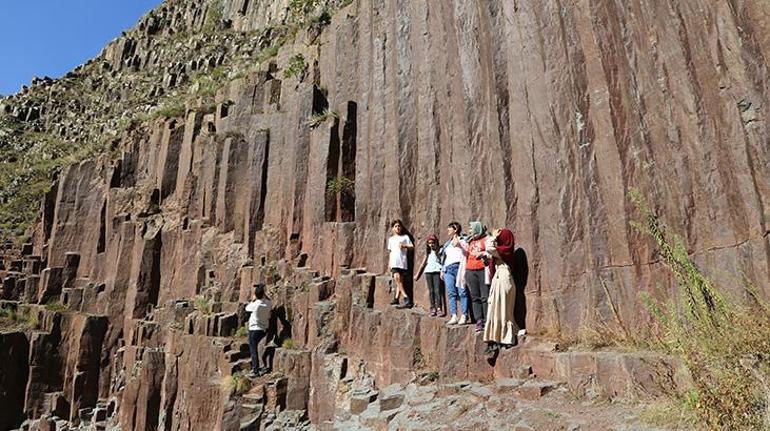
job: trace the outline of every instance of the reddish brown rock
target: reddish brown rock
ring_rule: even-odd
[[[74,419],[75,415],[83,408],[94,408],[97,404],[102,350],[108,323],[107,318],[103,316],[91,316],[79,315],[73,319],[69,331],[72,337],[69,341],[69,349],[63,389],[71,407],[70,421]]]
[[[26,335],[20,332],[0,333],[0,403],[3,407],[0,411],[0,429],[12,429],[20,425],[24,418],[24,410],[25,390],[29,369],[29,341]]]
[[[312,368],[311,363],[311,351],[295,351],[284,349],[277,349],[273,367],[287,377],[285,408],[291,410],[306,410],[308,406],[308,399],[310,392],[311,383],[310,381]]]
[[[350,412],[356,415],[361,413],[373,402],[377,399],[378,395],[378,391],[368,390],[363,390],[359,391],[355,391],[351,392],[350,407]]]
[[[538,377],[560,380],[577,395],[617,398],[659,394],[678,384],[668,358],[557,351],[528,344],[501,353],[493,367],[482,353],[483,343],[469,328],[450,328],[426,316],[427,298],[423,282],[414,287],[415,311],[394,310],[385,248],[391,219],[402,218],[421,245],[429,233],[441,234],[448,221],[480,219],[491,227],[511,226],[520,246],[514,268],[520,322],[530,333],[559,332],[568,335],[597,321],[614,321],[613,306],[623,322],[641,322],[649,317],[637,300],[640,290],[665,298],[675,287],[651,242],[628,225],[639,216],[629,197],[635,187],[683,239],[694,259],[719,285],[734,286],[733,274],[742,271],[768,296],[770,195],[767,113],[768,20],[758,1],[696,5],[644,0],[627,5],[609,1],[585,2],[415,2],[395,7],[387,2],[356,0],[326,25],[303,30],[270,61],[253,61],[290,19],[280,2],[223,1],[221,27],[232,31],[184,39],[205,27],[213,1],[167,2],[65,80],[41,83],[1,102],[2,111],[32,130],[76,142],[100,142],[115,129],[129,93],[145,92],[141,107],[199,91],[202,77],[224,74],[214,101],[189,100],[179,118],[156,118],[125,128],[110,143],[110,152],[63,169],[44,200],[32,243],[2,259],[3,298],[67,305],[66,313],[44,313],[41,331],[29,334],[29,366],[23,410],[32,420],[52,410],[67,410],[73,420],[98,401],[116,400],[122,424],[128,428],[209,429],[233,424],[236,407],[221,382],[239,367],[243,350],[228,339],[245,318],[237,303],[248,300],[253,282],[293,284],[271,294],[296,345],[314,352],[280,359],[293,375],[270,389],[272,408],[307,405],[312,420],[331,421],[348,363],[361,365],[379,387],[410,381],[417,374],[435,374],[445,382],[520,377],[523,363]],[[290,59],[301,52],[307,67],[297,76],[284,75]],[[209,299],[212,312],[192,311],[197,294]],[[61,86],[80,83],[91,87],[72,97]],[[235,58],[259,70],[228,70]],[[337,345],[346,356],[326,356]]]
[[[338,405],[337,398],[343,379],[348,378],[350,364],[347,357],[337,354],[324,354],[320,349],[313,352],[310,396],[308,410],[308,415],[311,421],[316,424],[322,424],[333,421],[336,407]]]
[[[122,398],[120,417],[120,426],[127,429],[146,430],[152,430],[157,429],[160,415],[161,397],[161,390],[165,367],[163,353],[155,349],[129,348],[126,352],[125,361],[126,365],[137,370],[136,374],[131,376],[127,379],[125,392]]]
[[[516,395],[520,398],[527,400],[536,400],[550,392],[556,386],[554,382],[540,381],[528,381],[515,389]]]

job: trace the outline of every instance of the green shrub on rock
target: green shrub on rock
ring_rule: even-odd
[[[287,78],[298,77],[301,79],[305,72],[307,68],[303,54],[296,54],[290,59],[289,63],[285,69],[283,73],[284,78],[289,79]]]
[[[697,267],[688,254],[684,241],[658,219],[639,192],[634,191],[631,198],[644,218],[635,227],[652,238],[658,247],[663,263],[671,270],[676,280],[679,296],[678,300],[662,304],[648,297],[643,298],[659,327],[657,342],[662,349],[682,358],[692,377],[693,389],[681,395],[683,403],[691,407],[711,429],[770,429],[770,307],[757,293],[756,289],[744,280],[742,290],[748,300],[740,300],[729,295],[730,290],[716,285]]]

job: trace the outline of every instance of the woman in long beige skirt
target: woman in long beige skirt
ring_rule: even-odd
[[[487,320],[485,324],[483,340],[487,343],[486,354],[494,354],[498,351],[500,346],[509,347],[516,344],[518,329],[514,317],[514,310],[516,295],[516,291],[512,274],[513,267],[515,246],[514,237],[511,231],[507,229],[503,229],[490,237],[486,246],[487,252],[494,258],[495,270],[491,285],[488,302]]]

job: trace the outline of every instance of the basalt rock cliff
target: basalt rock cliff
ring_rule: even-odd
[[[769,101],[770,9],[760,0],[670,2],[661,0],[489,1],[169,0],[107,46],[100,55],[59,80],[39,79],[18,94],[0,100],[2,206],[20,208],[20,197],[39,198],[26,244],[5,249],[0,266],[3,305],[16,316],[17,326],[0,334],[0,430],[31,425],[43,430],[69,423],[137,429],[230,429],[332,426],[360,413],[362,426],[386,428],[407,401],[423,395],[395,391],[389,385],[438,381],[457,392],[454,382],[520,378],[524,363],[535,376],[561,382],[574,394],[617,398],[659,394],[682,383],[665,357],[560,352],[547,342],[529,340],[491,365],[482,360],[480,341],[468,328],[448,328],[418,310],[427,307],[427,292],[415,285],[416,311],[389,310],[385,247],[391,219],[401,218],[419,241],[454,220],[513,228],[520,248],[516,273],[520,323],[530,334],[571,335],[598,322],[629,324],[648,318],[638,298],[642,290],[662,299],[674,292],[674,280],[663,268],[652,242],[629,224],[639,216],[629,196],[633,188],[646,196],[655,212],[682,236],[694,260],[719,284],[737,287],[741,272],[770,298],[770,131],[766,117]],[[256,281],[268,282],[277,307],[274,367],[281,375],[246,387],[240,373],[247,365],[248,348],[236,333],[246,317],[241,305]],[[507,385],[525,398],[539,398],[552,386],[530,382]],[[473,395],[488,402],[508,390],[480,388]]]

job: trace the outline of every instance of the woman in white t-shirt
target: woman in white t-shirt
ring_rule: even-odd
[[[441,273],[441,277],[444,281],[448,296],[448,306],[451,317],[447,324],[452,325],[456,324],[463,325],[469,322],[469,297],[468,292],[464,285],[462,275],[464,271],[468,252],[468,245],[466,240],[462,236],[462,226],[457,222],[451,222],[447,227],[447,232],[448,240],[441,249],[441,254],[443,257],[443,265]],[[461,315],[457,307],[458,299],[461,306]]]
[[[389,259],[389,267],[396,286],[396,295],[391,305],[395,305],[398,308],[411,308],[414,304],[407,294],[404,285],[406,276],[408,272],[408,250],[414,247],[409,235],[406,234],[403,224],[400,220],[396,220],[391,224],[392,234],[388,241]],[[404,297],[404,303],[400,305],[399,297]]]

